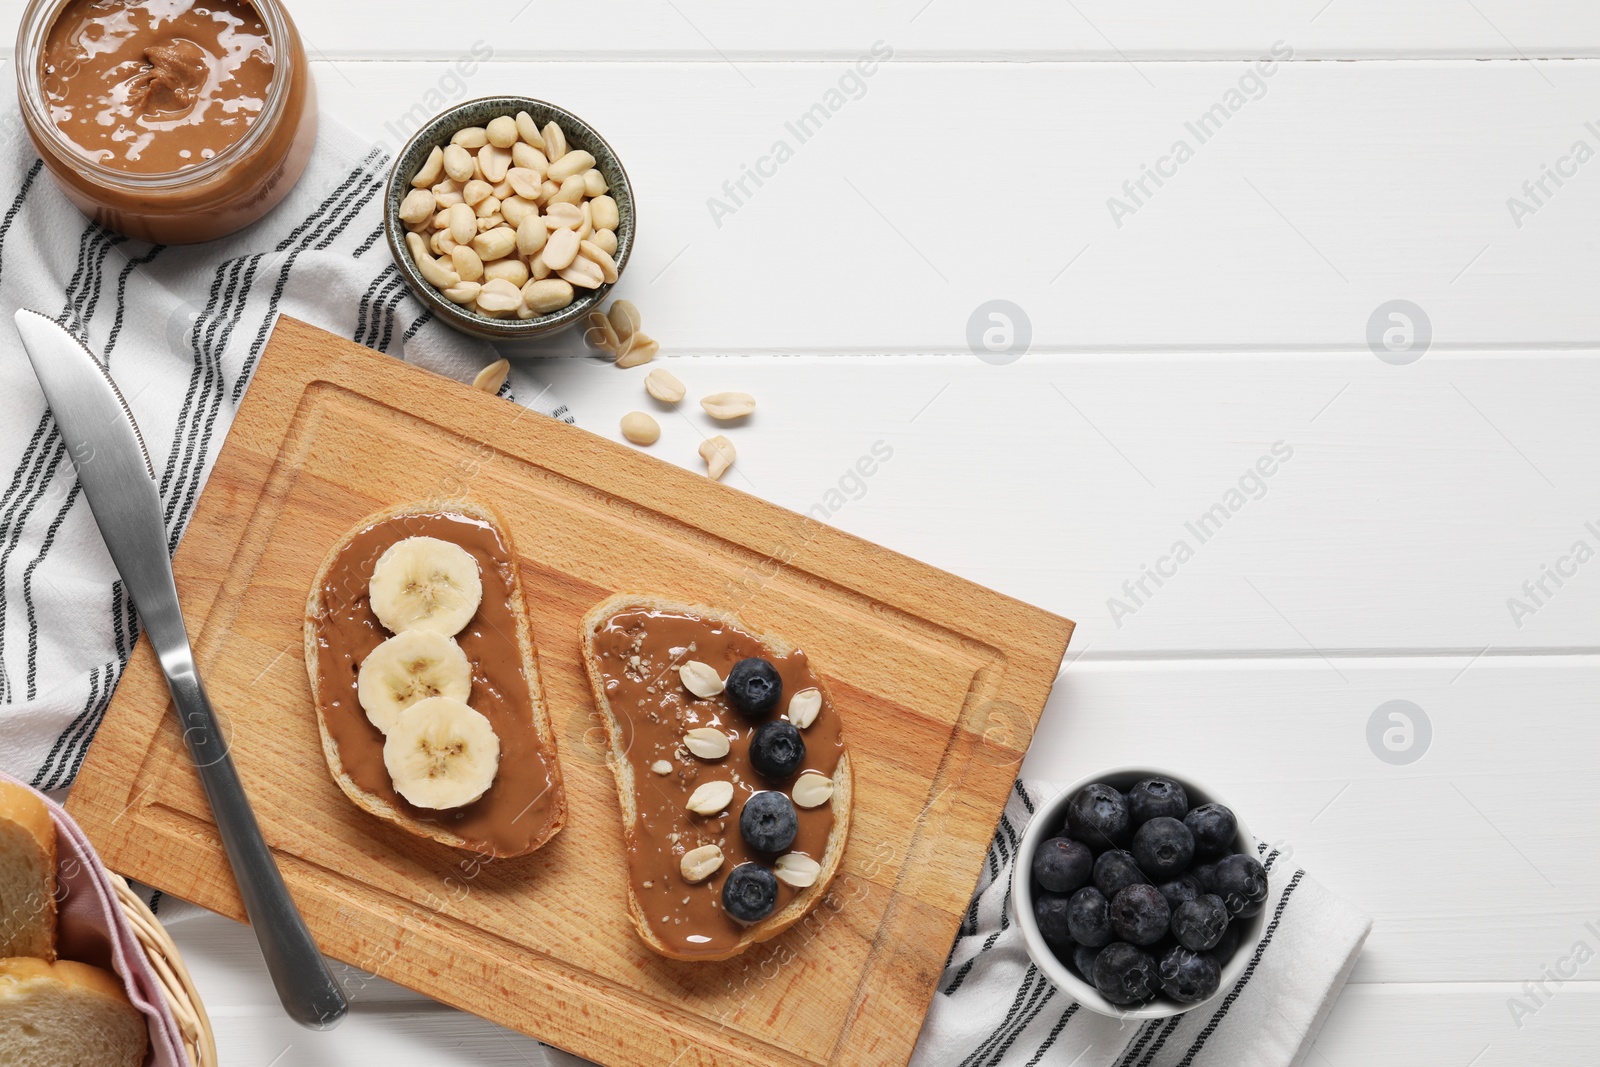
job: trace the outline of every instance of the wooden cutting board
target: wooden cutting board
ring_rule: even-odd
[[[173,563],[189,626],[212,700],[227,719],[233,757],[294,896],[328,955],[607,1065],[901,1064],[908,1060],[1002,808],[1066,648],[1074,624],[671,465],[286,318],[280,320]],[[653,591],[734,609],[758,629],[782,634],[805,649],[835,696],[857,771],[853,826],[842,870],[824,901],[802,924],[730,961],[692,964],[659,958],[641,945],[625,913],[625,868],[617,800],[579,651],[578,620],[593,603],[621,591]],[[364,515],[397,502],[465,495],[490,503],[510,527],[527,596],[571,807],[567,829],[534,855],[491,863],[410,835],[355,808],[332,782],[321,754],[302,653],[302,614],[309,584],[328,547]],[[70,797],[69,808],[113,869],[240,920],[244,913],[148,643],[141,640]]]

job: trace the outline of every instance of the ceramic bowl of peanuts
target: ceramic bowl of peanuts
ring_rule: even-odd
[[[581,320],[596,308],[625,267],[634,239],[634,201],[627,176],[610,145],[588,124],[564,108],[528,97],[496,96],[465,102],[438,115],[417,132],[397,158],[387,189],[386,230],[395,261],[419,298],[448,324],[487,339],[524,339],[560,330]]]

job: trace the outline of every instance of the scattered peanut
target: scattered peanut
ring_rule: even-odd
[[[650,396],[665,403],[674,404],[682,400],[686,394],[686,388],[677,378],[664,368],[656,368],[645,377],[645,387]],[[791,701],[790,714],[793,722],[793,701]]]
[[[659,350],[659,344],[641,331],[635,333],[628,341],[624,342],[614,366],[625,369],[651,361]]]
[[[684,736],[684,743],[691,753],[700,759],[713,760],[720,759],[730,752],[730,743],[726,734],[718,729],[703,727],[690,730]]]
[[[686,852],[680,860],[680,872],[687,883],[696,884],[704,881],[721,868],[725,857],[717,844],[707,844]]]
[[[653,761],[651,768],[654,773],[661,776],[665,776],[671,774],[673,770],[673,765],[670,761],[663,759]]]
[[[792,789],[792,798],[797,807],[808,809],[818,807],[828,802],[833,795],[834,785],[831,778],[819,772],[805,772],[797,779]]]
[[[730,392],[722,392],[705,397],[700,402],[703,409],[713,418],[723,421],[735,419],[747,416],[755,410],[756,403],[753,397],[746,393]]]
[[[503,358],[484,367],[475,377],[472,384],[474,388],[492,394],[497,394],[506,381],[509,371],[509,361]]]
[[[821,868],[817,861],[801,853],[789,853],[780,857],[774,864],[774,873],[779,880],[795,888],[805,888],[814,884],[820,875]]]
[[[541,129],[530,114],[523,112],[457,131],[447,144],[433,148],[415,176],[397,214],[407,233],[407,249],[423,278],[454,302],[488,316],[526,319],[560,310],[572,303],[578,290],[594,290],[618,281],[616,230],[621,214],[592,152],[570,145],[558,122],[549,122]],[[648,361],[659,347],[647,338],[629,341],[612,332],[599,343],[626,367]],[[506,288],[518,290],[514,302]]]
[[[632,443],[647,446],[656,443],[660,436],[660,427],[656,420],[648,414],[636,411],[624,415],[621,420],[621,430],[624,437]]]
[[[704,662],[691,660],[680,666],[679,673],[682,684],[694,695],[703,699],[722,693],[725,687],[724,681],[715,669]]]
[[[707,464],[709,478],[720,480],[723,475],[733,464],[736,458],[736,449],[726,436],[718,435],[702,442],[697,451]]]
[[[641,317],[636,305],[626,299],[619,299],[612,304],[608,313],[612,325],[618,337],[625,342],[641,327]]]
[[[820,691],[815,686],[797,692],[791,697],[787,711],[788,721],[798,729],[806,729],[815,721],[821,709],[822,699]]]
[[[614,354],[617,350],[620,342],[606,314],[598,310],[593,310],[586,317],[585,340],[593,346]]]
[[[686,804],[689,811],[702,815],[714,815],[727,809],[732,802],[734,791],[732,783],[727,781],[713,781],[704,783],[695,789]]]

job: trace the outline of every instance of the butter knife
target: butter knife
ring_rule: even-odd
[[[107,548],[129,592],[164,673],[185,740],[207,796],[250,921],[282,1004],[291,1019],[311,1029],[331,1029],[346,1015],[349,1006],[294,903],[261,833],[228,750],[228,745],[200,679],[181,613],[168,552],[162,507],[152,465],[131,411],[106,370],[81,342],[50,318],[27,309],[15,313],[16,325]]]

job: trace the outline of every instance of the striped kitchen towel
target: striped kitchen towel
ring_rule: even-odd
[[[1218,1001],[1169,1019],[1123,1022],[1094,1014],[1058,991],[1030,960],[1010,909],[1011,882],[1017,873],[1011,860],[1032,812],[1059,789],[1046,783],[1018,781],[998,826],[983,874],[935,995],[912,1062],[913,1067],[1290,1067],[1304,1063],[1322,1024],[1345,983],[1370,928],[1370,920],[1292,866],[1281,851],[1260,845],[1270,884],[1264,932],[1256,946],[1241,945],[1238,951],[1249,955],[1244,977]]]
[[[491,347],[447,328],[411,296],[394,265],[383,234],[381,213],[388,158],[324,119],[312,161],[293,193],[264,220],[232,237],[197,246],[158,247],[123,238],[87,220],[62,197],[33,152],[10,99],[0,105],[0,369],[0,768],[40,789],[61,790],[74,779],[139,632],[137,618],[101,540],[11,321],[16,308],[32,308],[60,320],[105,361],[137,419],[158,475],[171,549],[176,546],[279,312],[287,314],[440,373],[466,381],[497,356]],[[518,368],[502,395],[570,422],[567,411]]]

